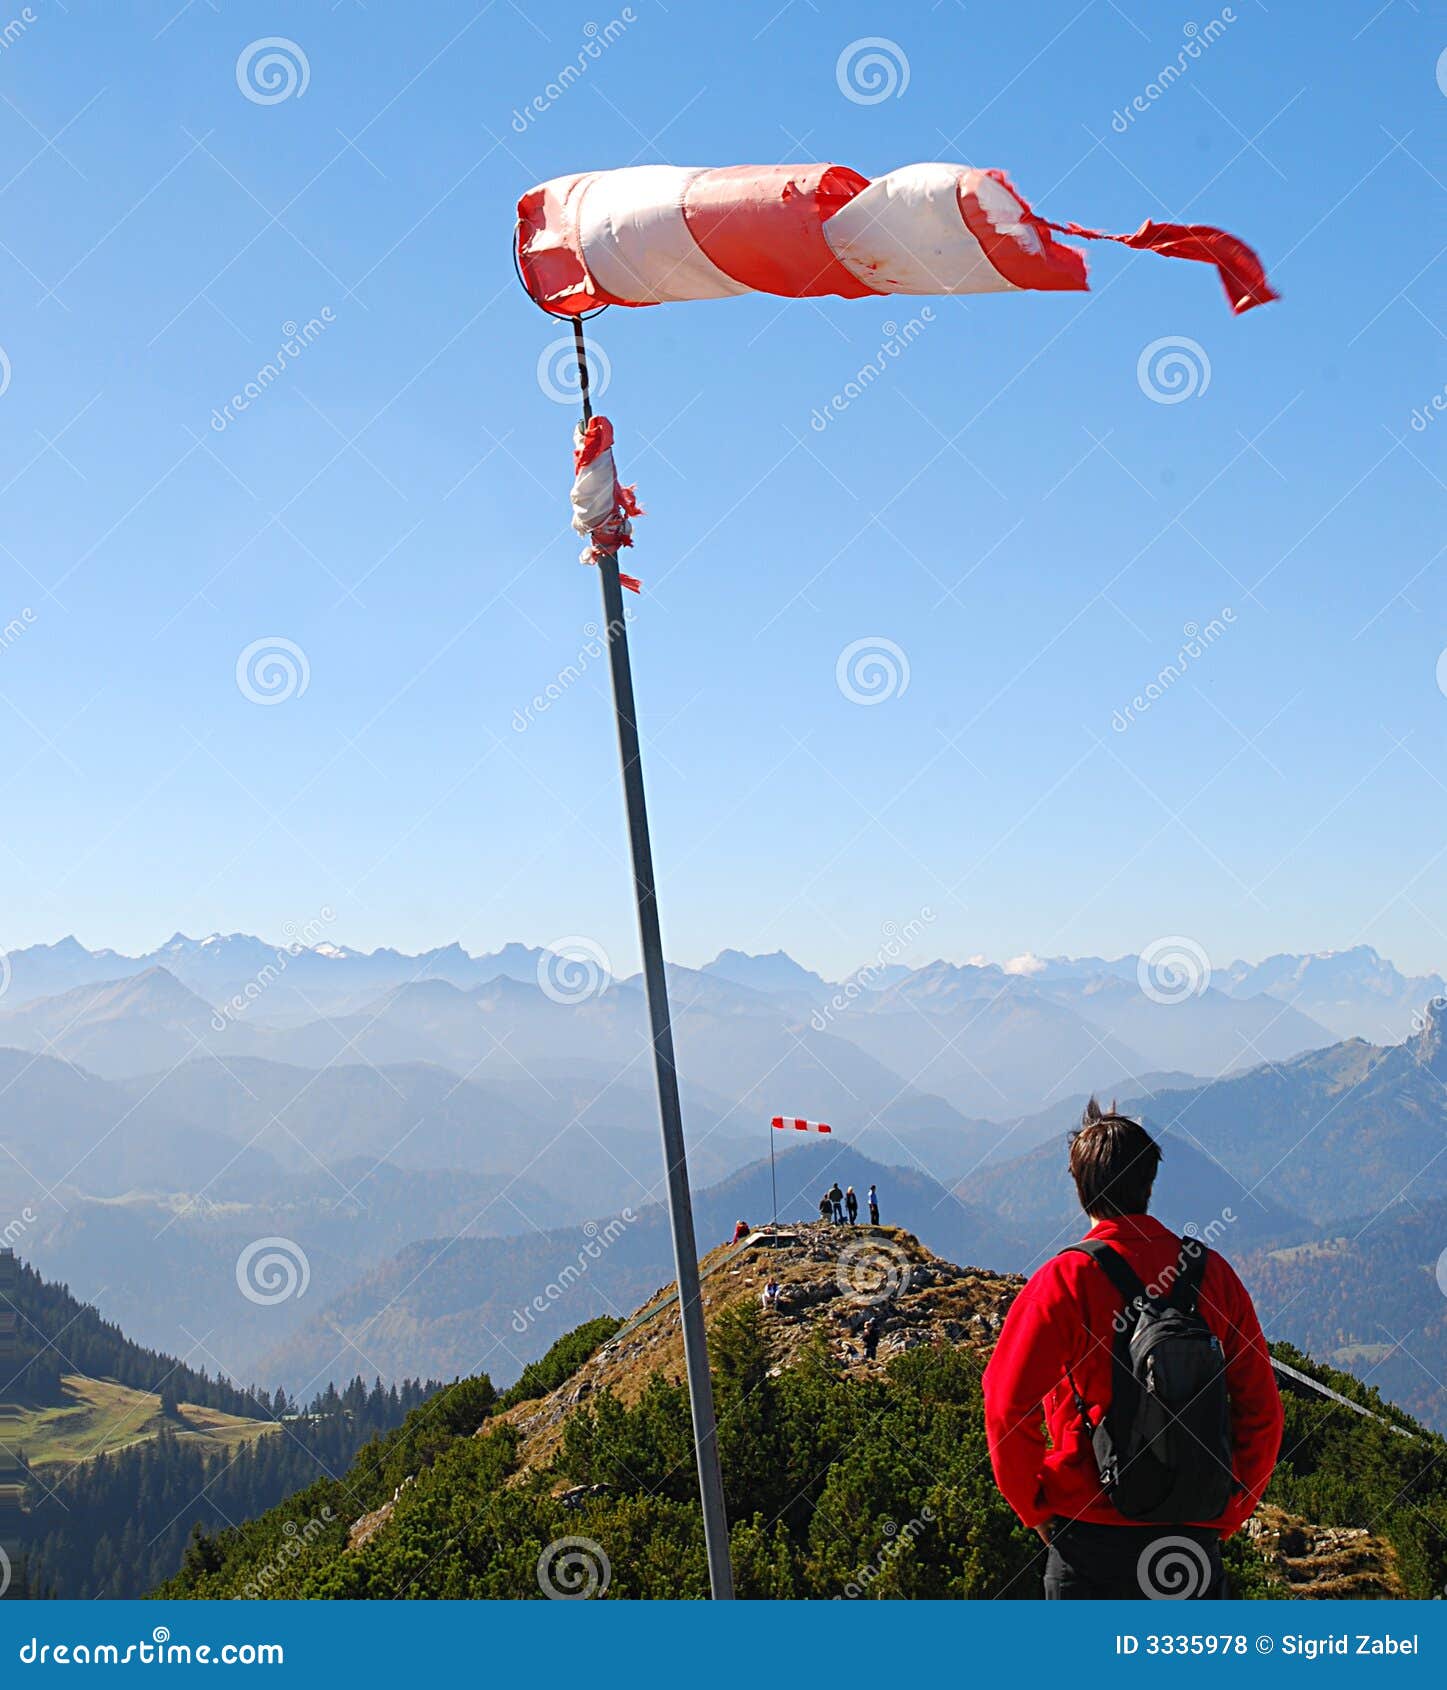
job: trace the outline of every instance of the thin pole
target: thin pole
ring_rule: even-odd
[[[773,1208],[773,1224],[777,1227],[778,1222],[776,1177],[775,1170],[775,1141],[773,1137],[773,1126],[771,1120],[769,1137],[770,1147],[771,1177],[771,1184]]]
[[[733,1600],[734,1588],[687,1167],[629,653],[617,554],[604,552],[598,558],[648,1008],[650,1019],[678,1296],[712,1599]],[[592,416],[583,326],[576,316],[573,321],[584,423]]]

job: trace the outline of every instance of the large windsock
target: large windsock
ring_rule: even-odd
[[[636,306],[761,292],[789,297],[1087,290],[1086,258],[1078,249],[1053,239],[1053,231],[1215,264],[1235,313],[1277,298],[1255,253],[1236,237],[1208,226],[1146,223],[1131,236],[1048,222],[1034,214],[1001,172],[941,163],[908,165],[871,181],[844,166],[826,164],[696,168],[650,165],[560,177],[529,190],[518,205],[517,256],[524,285],[536,303],[555,314],[578,315],[606,304]]]

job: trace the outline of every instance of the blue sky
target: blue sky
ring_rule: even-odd
[[[1236,321],[1209,271],[1098,245],[1091,294],[786,304],[766,297],[606,314],[596,324],[621,465],[647,506],[631,566],[647,583],[632,630],[669,952],[696,964],[724,945],[787,950],[832,974],[874,955],[893,927],[924,926],[913,957],[1118,952],[1184,933],[1217,960],[1370,941],[1408,968],[1446,967],[1443,494],[1443,116],[1437,25],[1410,3],[1184,9],[1122,0],[1056,6],[632,4],[614,40],[544,112],[515,120],[623,7],[564,4],[34,4],[2,50],[5,530],[0,558],[3,946],[60,936],[142,950],[177,929],[282,931],[330,912],[327,937],[364,947],[589,936],[626,970],[636,951],[604,664],[585,659],[598,593],[566,525],[571,408],[544,393],[538,360],[559,332],[516,288],[508,250],[515,197],[538,179],[584,167],[833,159],[870,174],[936,157],[1004,168],[1044,215],[1127,231],[1145,217],[1218,222],[1257,245],[1284,299]],[[850,701],[835,679],[841,651],[882,638],[902,652],[909,684],[873,707]],[[303,654],[306,688],[264,707],[237,686],[239,654],[278,637]],[[268,104],[242,93],[237,62],[272,35],[301,50],[306,87]],[[840,90],[839,55],[874,35],[894,43],[900,93],[865,105]],[[1193,341],[1195,394],[1160,404],[1137,378],[1145,347]],[[1198,628],[1230,612],[1221,637],[1124,730],[1112,723]],[[307,322],[312,341],[254,406],[217,426],[217,411]],[[878,380],[819,429],[812,420],[912,317],[919,331]],[[1158,99],[1147,86],[1213,18],[1223,27]],[[584,672],[542,713],[526,709],[570,663]]]

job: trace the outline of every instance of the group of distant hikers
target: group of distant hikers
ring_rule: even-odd
[[[1221,1561],[1221,1541],[1239,1529],[1257,1506],[1275,1467],[1282,1439],[1283,1411],[1267,1347],[1252,1300],[1228,1262],[1198,1239],[1178,1236],[1147,1213],[1162,1152],[1143,1125],[1091,1100],[1070,1146],[1069,1170],[1091,1228],[1035,1272],[1011,1305],[983,1379],[987,1441],[997,1484],[1015,1514],[1049,1546],[1043,1579],[1046,1599],[1223,1599],[1231,1594]]]
[[[821,1197],[818,1207],[820,1221],[826,1224],[847,1224],[858,1225],[859,1200],[853,1186],[843,1190],[837,1182]],[[870,1225],[880,1225],[880,1212],[876,1185],[870,1184],[866,1200]],[[746,1220],[738,1219],[730,1243],[737,1245],[746,1240],[752,1229]]]
[[[846,1224],[858,1225],[859,1200],[852,1185],[842,1190],[837,1181],[821,1196],[818,1206],[820,1221],[826,1224]],[[870,1224],[877,1226],[880,1222],[877,1187],[871,1184],[867,1196]]]

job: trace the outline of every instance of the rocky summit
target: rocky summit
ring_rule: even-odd
[[[804,1344],[820,1334],[848,1375],[880,1375],[897,1355],[921,1346],[940,1343],[965,1347],[986,1361],[1010,1303],[1023,1284],[1021,1277],[946,1262],[901,1228],[812,1224],[756,1230],[740,1243],[714,1249],[700,1264],[705,1315],[710,1323],[731,1306],[759,1303],[771,1278],[779,1284],[778,1302],[766,1315],[775,1373],[790,1365]],[[609,1389],[627,1406],[639,1401],[653,1374],[683,1380],[684,1356],[676,1293],[672,1285],[660,1288],[570,1380],[543,1400],[519,1404],[503,1417],[522,1434],[521,1460],[524,1470],[547,1464],[557,1446],[561,1425],[573,1408],[595,1394]]]

